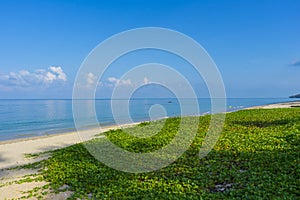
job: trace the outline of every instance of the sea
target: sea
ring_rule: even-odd
[[[84,113],[80,128],[87,129],[99,126],[104,127],[122,123],[147,121],[167,117],[171,117],[182,116],[182,107],[188,107],[191,103],[191,101],[195,102],[195,99],[179,99],[167,98],[159,99],[136,99],[124,100],[120,99],[116,100],[107,99],[85,100],[59,99],[9,99],[0,99],[0,141],[10,140],[24,138],[69,132],[76,130],[73,113],[73,105],[81,107]],[[226,101],[226,111],[234,111],[254,106],[290,101],[292,99],[284,98],[228,98]],[[203,115],[211,113],[211,99],[207,98],[196,99],[199,106],[199,110],[192,108],[186,110],[184,115]],[[97,118],[97,125],[93,120],[89,120]],[[126,111],[124,115],[124,107]]]

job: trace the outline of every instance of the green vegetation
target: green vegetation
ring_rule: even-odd
[[[78,144],[52,152],[52,157],[42,162],[44,178],[49,182],[54,190],[59,191],[62,186],[67,185],[69,190],[74,191],[72,198],[85,198],[90,197],[94,199],[120,199],[124,198],[139,199],[297,199],[300,195],[299,185],[300,175],[300,108],[290,109],[254,110],[244,110],[228,114],[223,132],[214,148],[206,157],[199,159],[198,154],[210,121],[210,116],[190,117],[190,120],[199,120],[198,134],[189,149],[175,162],[161,170],[148,173],[136,174],[121,172],[110,168],[95,160],[85,148],[83,144]],[[106,136],[117,145],[129,151],[136,152],[148,152],[162,147],[170,142],[176,133],[180,122],[180,118],[165,119],[165,124],[160,132],[149,138],[138,138],[127,134],[121,130],[107,131]],[[138,131],[146,132],[155,129],[156,124],[161,121],[141,124],[140,126],[129,128],[131,132]],[[97,139],[92,142],[101,142],[101,139]]]

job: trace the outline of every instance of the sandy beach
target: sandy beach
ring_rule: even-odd
[[[135,125],[136,123],[128,124],[104,127],[102,128],[97,128],[84,130],[77,132],[72,132],[56,134],[51,135],[34,137],[18,139],[14,140],[2,141],[0,143],[0,169],[10,168],[26,164],[37,161],[36,159],[27,158],[23,155],[29,154],[33,154],[57,149],[69,146],[73,144],[80,143],[91,139],[97,137],[104,137],[102,136],[94,136],[100,133],[105,132],[109,130],[120,128],[124,128],[126,127]]]
[[[269,104],[265,105],[257,106],[246,108],[244,109],[266,109],[281,108],[287,108],[300,107],[300,101],[292,101],[290,102],[285,102],[273,104]]]
[[[41,187],[47,184],[45,181],[17,184],[17,182],[29,176],[34,176],[38,174],[38,170],[16,168],[16,167],[35,162],[48,158],[49,154],[44,154],[35,158],[26,157],[26,154],[34,154],[66,147],[68,146],[95,138],[104,137],[104,135],[99,134],[113,129],[124,128],[135,125],[136,123],[131,124],[126,124],[118,126],[110,126],[102,128],[97,128],[79,131],[80,132],[72,132],[43,136],[20,139],[4,141],[0,141],[0,200],[5,199],[16,199],[24,197],[24,192],[34,189],[36,187]],[[57,194],[50,193],[45,199],[65,199],[72,194],[68,191]]]
[[[24,155],[29,154],[38,153],[65,147],[73,144],[82,142],[90,139],[95,138],[95,135],[112,129],[128,127],[136,124],[126,124],[128,125],[106,127],[101,129],[97,128],[97,129],[84,130],[79,133],[75,132],[45,136],[5,141],[0,142],[0,199],[5,199],[20,198],[23,194],[22,192],[30,190],[35,187],[45,185],[45,182],[35,182],[20,184],[15,184],[14,181],[22,179],[25,175],[28,176],[38,173],[38,170],[19,169],[9,170],[6,168],[11,168],[45,159],[50,155],[45,154],[36,158],[29,158]],[[292,102],[287,102],[251,107],[245,109],[260,109],[283,108],[287,108],[300,107],[300,101],[294,101]],[[45,199],[64,199],[71,194],[68,192],[57,194],[52,194]],[[96,137],[105,137],[100,135]]]

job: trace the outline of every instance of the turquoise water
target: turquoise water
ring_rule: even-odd
[[[58,133],[75,130],[72,109],[72,100],[0,100],[0,140],[6,140]],[[161,105],[165,110],[165,116],[180,116],[181,114],[180,105],[177,99],[132,99],[129,103],[130,118],[135,122],[145,121],[151,119],[148,112],[153,105]],[[267,98],[231,98],[227,100],[227,110],[231,111],[253,106],[281,102],[286,101],[290,101],[290,99],[283,99],[277,98],[273,99]],[[112,114],[111,107],[111,100],[102,99],[100,100],[95,100],[95,109],[97,114],[97,118],[101,126],[112,125],[116,123]],[[89,120],[93,115],[93,100],[80,100],[81,105],[85,111],[85,121],[86,128],[91,127],[95,124],[89,124]],[[198,115],[208,113],[210,113],[210,99],[203,98],[198,100],[200,107],[200,113],[191,108],[185,115]],[[180,103],[188,105],[191,100],[187,99],[183,99]],[[124,122],[125,124],[128,117],[120,115],[116,116],[120,119],[124,118]],[[117,104],[128,100],[113,100]],[[160,118],[161,115],[154,116],[154,118]],[[117,109],[115,113],[119,113]]]

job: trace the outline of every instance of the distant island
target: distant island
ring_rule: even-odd
[[[297,95],[293,95],[288,98],[300,98],[300,94],[295,94]]]

